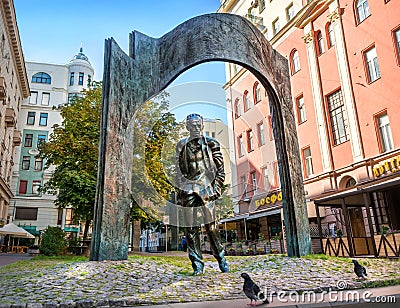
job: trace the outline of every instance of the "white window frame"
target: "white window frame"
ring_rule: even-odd
[[[378,61],[377,52],[375,46],[364,52],[365,58],[365,62],[368,74],[368,81],[371,83],[377,80],[381,77]]]
[[[389,118],[387,112],[376,117],[376,121],[378,128],[381,147],[382,152],[387,152],[394,149],[394,145],[391,131]]]
[[[41,104],[44,105],[49,105],[50,99],[50,93],[46,92],[43,92],[42,95],[42,99]]]
[[[297,103],[297,107],[299,119],[299,125],[307,120],[306,115],[306,111],[304,102],[304,98],[305,97],[301,96],[296,99]]]
[[[358,23],[360,23],[364,20],[371,15],[370,12],[369,7],[368,0],[357,0],[356,8],[357,14]]]
[[[314,174],[312,159],[312,156],[310,147],[306,147],[308,148],[303,149],[303,153],[305,166],[305,177],[308,178]]]
[[[29,101],[29,105],[30,104],[36,105],[37,104],[38,92],[36,91],[32,91],[30,92],[31,94]]]

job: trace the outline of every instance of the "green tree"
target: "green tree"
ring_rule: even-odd
[[[41,191],[57,195],[55,205],[61,208],[72,207],[74,210],[74,219],[85,221],[84,239],[87,237],[88,229],[93,217],[97,176],[99,127],[102,94],[101,89],[101,83],[93,82],[91,88],[82,92],[82,96],[77,96],[70,102],[60,107],[60,114],[63,120],[61,125],[55,124],[53,127],[54,131],[50,136],[49,141],[41,145],[39,155],[43,157],[46,161],[45,169],[55,164],[55,170],[50,180],[43,185]]]

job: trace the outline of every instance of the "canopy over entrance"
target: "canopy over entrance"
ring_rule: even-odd
[[[0,228],[0,235],[9,235],[14,237],[23,238],[30,238],[34,239],[36,237],[24,229],[20,227],[19,227],[13,223],[10,223],[4,226],[5,227]]]

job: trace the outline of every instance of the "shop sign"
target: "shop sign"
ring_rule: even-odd
[[[278,192],[280,193],[273,193],[261,198],[257,198],[254,200],[256,208],[257,208],[264,205],[265,204],[274,204],[278,202],[282,201],[282,192]]]
[[[399,170],[400,170],[400,155],[397,155],[399,156],[390,159],[379,164],[374,166],[373,169],[373,173],[375,177],[378,177],[390,172],[395,172]]]

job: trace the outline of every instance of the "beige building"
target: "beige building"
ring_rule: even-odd
[[[12,176],[12,172],[15,147],[21,144],[21,131],[16,130],[18,116],[21,106],[22,100],[29,97],[30,93],[25,66],[13,2],[12,0],[2,0],[0,4],[0,99],[2,103],[0,106],[0,202],[0,226],[6,224],[8,219],[7,215],[10,201],[14,196],[10,188],[10,184]]]

